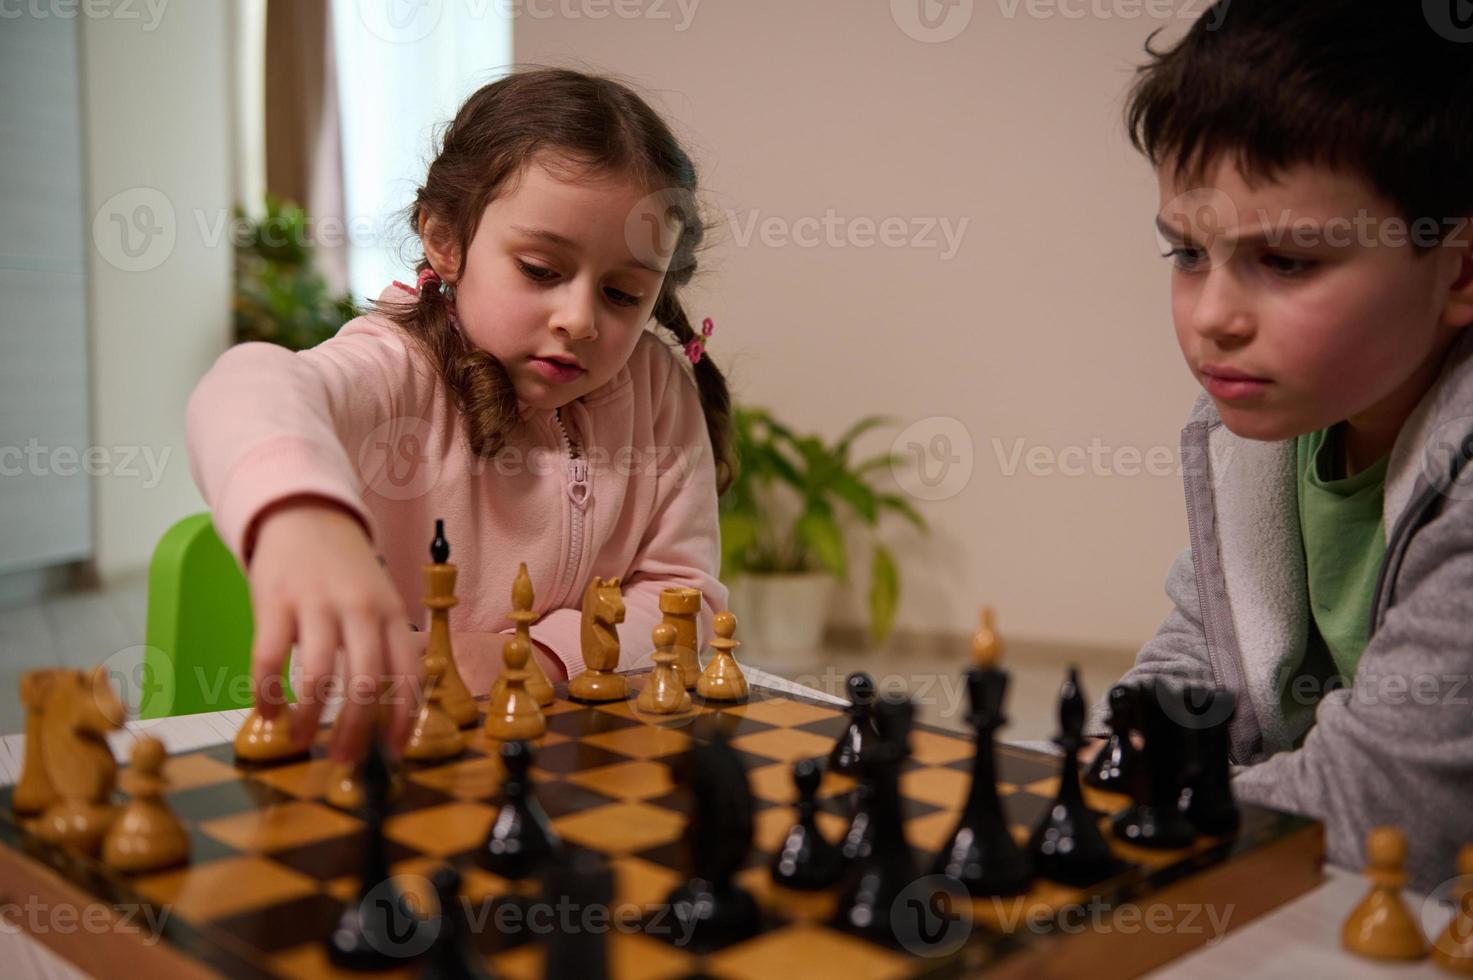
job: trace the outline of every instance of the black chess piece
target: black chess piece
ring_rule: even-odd
[[[846,862],[858,861],[869,856],[869,852],[875,844],[875,824],[871,811],[871,804],[875,798],[875,788],[869,775],[860,770],[859,779],[848,797],[850,808],[848,815],[848,825],[838,847]],[[872,735],[865,749],[866,754],[875,746],[878,735]]]
[[[1086,711],[1085,701],[1079,686],[1077,668],[1071,667],[1060,692],[1059,709],[1060,733],[1055,740],[1062,752],[1058,791],[1052,803],[1035,828],[1029,842],[1028,851],[1035,871],[1045,878],[1075,886],[1086,886],[1113,876],[1123,870],[1123,863],[1114,856],[1097,823],[1099,815],[1086,806],[1082,795],[1077,754],[1084,743],[1083,733]]]
[[[1167,706],[1181,699],[1181,693],[1159,678],[1150,686],[1143,689],[1140,701],[1142,731],[1144,736],[1144,755],[1148,784],[1146,800],[1123,811],[1115,817],[1112,825],[1115,836],[1132,844],[1153,849],[1176,849],[1189,845],[1195,837],[1195,828],[1179,808],[1188,758],[1183,748],[1189,733],[1171,719]]]
[[[969,794],[956,828],[936,855],[932,871],[955,878],[974,897],[1010,896],[1026,892],[1032,883],[1032,870],[1027,856],[1014,839],[998,795],[995,753],[995,733],[1006,721],[1002,707],[1008,684],[1008,675],[998,668],[973,668],[966,673],[970,705],[968,719],[975,731],[975,750]]]
[[[389,809],[390,773],[381,743],[374,737],[361,766],[364,796],[363,817],[366,826],[359,890],[356,900],[348,903],[327,941],[329,961],[336,967],[356,971],[381,970],[399,966],[421,951],[418,939],[419,920],[395,886],[390,875],[383,834],[383,824]]]
[[[752,895],[736,883],[735,876],[747,859],[753,835],[754,806],[743,763],[720,733],[711,743],[693,747],[687,755],[687,778],[692,794],[692,812],[686,826],[685,841],[692,877],[671,891],[667,899],[675,925],[662,931],[665,939],[701,950],[715,949],[753,936],[761,927],[761,915]]]
[[[905,835],[899,779],[900,768],[909,754],[908,740],[914,709],[908,697],[898,693],[884,695],[875,706],[876,739],[861,761],[872,790],[869,813],[875,829],[870,850],[850,864],[834,918],[835,927],[867,935],[881,942],[893,944],[897,941],[891,913],[901,892],[918,881],[916,862]]]
[[[444,519],[436,518],[435,523],[435,533],[430,546],[432,562],[438,565],[442,565],[448,563],[450,552],[450,546],[444,534]]]
[[[872,713],[875,697],[875,684],[872,677],[864,672],[853,672],[845,679],[846,695],[850,702],[845,710],[848,717],[846,726],[830,754],[828,765],[828,771],[848,775],[857,775],[860,771],[860,759],[875,735]]]
[[[507,773],[502,784],[502,803],[481,850],[481,861],[487,870],[510,880],[517,881],[532,877],[560,850],[562,844],[532,792],[532,783],[528,774],[532,759],[532,750],[525,741],[508,741],[501,746],[500,756]]]
[[[1241,818],[1231,790],[1229,752],[1230,746],[1229,725],[1236,706],[1236,699],[1233,693],[1224,689],[1211,690],[1204,688],[1189,687],[1183,690],[1181,718],[1191,718],[1187,725],[1191,762],[1186,768],[1186,785],[1179,798],[1179,807],[1198,832],[1211,836],[1224,836],[1237,831]],[[1189,705],[1197,709],[1188,714]]]
[[[772,880],[778,885],[797,890],[820,890],[836,883],[843,874],[846,863],[840,850],[823,836],[815,821],[816,795],[823,774],[817,760],[801,760],[794,765],[793,777],[798,793],[798,820],[788,832],[771,865]]]
[[[483,957],[467,942],[459,896],[461,875],[454,867],[445,866],[435,871],[431,878],[437,898],[438,913],[434,921],[436,933],[419,976],[421,980],[490,980],[491,974],[485,967]]]
[[[1086,784],[1101,790],[1129,795],[1138,803],[1144,800],[1146,784],[1142,753],[1135,746],[1131,736],[1138,728],[1140,690],[1132,686],[1122,684],[1112,687],[1108,695],[1109,711],[1107,722],[1111,732],[1105,745],[1097,754],[1084,777]]]
[[[550,909],[568,908],[574,910],[576,917],[566,920],[560,915],[555,917],[556,928],[546,942],[547,955],[544,980],[606,980],[609,974],[607,942],[608,928],[595,928],[593,923],[610,921],[614,898],[614,874],[603,856],[591,851],[573,850],[565,859],[550,863],[544,873],[543,900]],[[586,913],[592,909],[602,909],[602,913],[595,916]]]

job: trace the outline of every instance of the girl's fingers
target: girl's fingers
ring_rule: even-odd
[[[323,698],[321,674],[331,669],[339,644],[339,634],[337,624],[330,612],[319,610],[303,610],[299,615],[297,654],[302,662],[302,689],[296,692],[300,707],[293,728],[294,741],[300,742],[309,737],[321,712],[321,702]]]
[[[355,673],[344,658],[344,670],[351,672],[345,681],[345,697],[334,727],[330,750],[331,757],[338,762],[353,762],[362,756],[377,722],[378,687],[373,676]]]
[[[377,619],[360,614],[354,614],[345,619],[343,626],[344,654],[343,662],[346,673],[346,697],[335,729],[332,753],[340,762],[360,758],[377,725],[386,657],[383,634]]]
[[[403,626],[403,620],[390,617],[384,627],[389,658],[388,667],[395,680],[394,689],[399,693],[390,708],[388,735],[389,746],[397,753],[407,738],[418,710],[422,689],[422,662],[412,633]]]
[[[267,605],[258,608],[255,634],[251,652],[253,700],[261,716],[268,721],[275,717],[282,701],[281,697],[280,676],[294,636],[295,626],[290,610],[284,607]]]
[[[310,655],[299,647],[298,654],[300,669],[296,691],[297,707],[294,713],[293,740],[295,744],[303,744],[310,740],[319,725],[322,713],[330,699],[332,686],[336,676],[337,651],[335,647],[325,651],[319,650]]]

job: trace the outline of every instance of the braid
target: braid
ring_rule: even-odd
[[[692,368],[711,441],[716,468],[718,496],[728,488],[735,476],[735,461],[732,456],[731,435],[731,398],[725,378],[708,353]],[[657,322],[668,331],[682,347],[697,336],[681,304],[672,291],[667,291],[657,300],[653,313]]]
[[[417,304],[383,311],[407,329],[437,370],[465,420],[466,434],[472,451],[479,457],[490,458],[501,449],[508,434],[519,418],[518,401],[512,378],[498,359],[468,342],[451,315],[451,303],[440,289],[428,285],[420,290]],[[429,267],[427,261],[420,261],[419,270]]]

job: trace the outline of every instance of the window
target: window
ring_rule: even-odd
[[[377,298],[393,279],[407,279],[411,261],[421,254],[402,215],[424,177],[438,132],[468,95],[481,86],[505,75],[512,62],[512,25],[503,4],[488,0],[332,0],[333,30],[341,125],[345,215],[348,231],[349,287],[355,301]]]

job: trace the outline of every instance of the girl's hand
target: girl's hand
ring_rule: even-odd
[[[396,753],[407,736],[415,714],[421,667],[409,627],[410,620],[388,575],[381,568],[364,528],[347,509],[319,497],[296,497],[275,504],[257,519],[255,544],[248,571],[255,621],[255,638],[252,651],[252,677],[256,706],[264,718],[273,718],[282,705],[280,674],[294,641],[301,669],[292,737],[303,744],[315,733],[328,693],[339,684],[346,696],[332,737],[331,756],[342,762],[360,757],[382,714],[387,714],[387,745]]]

